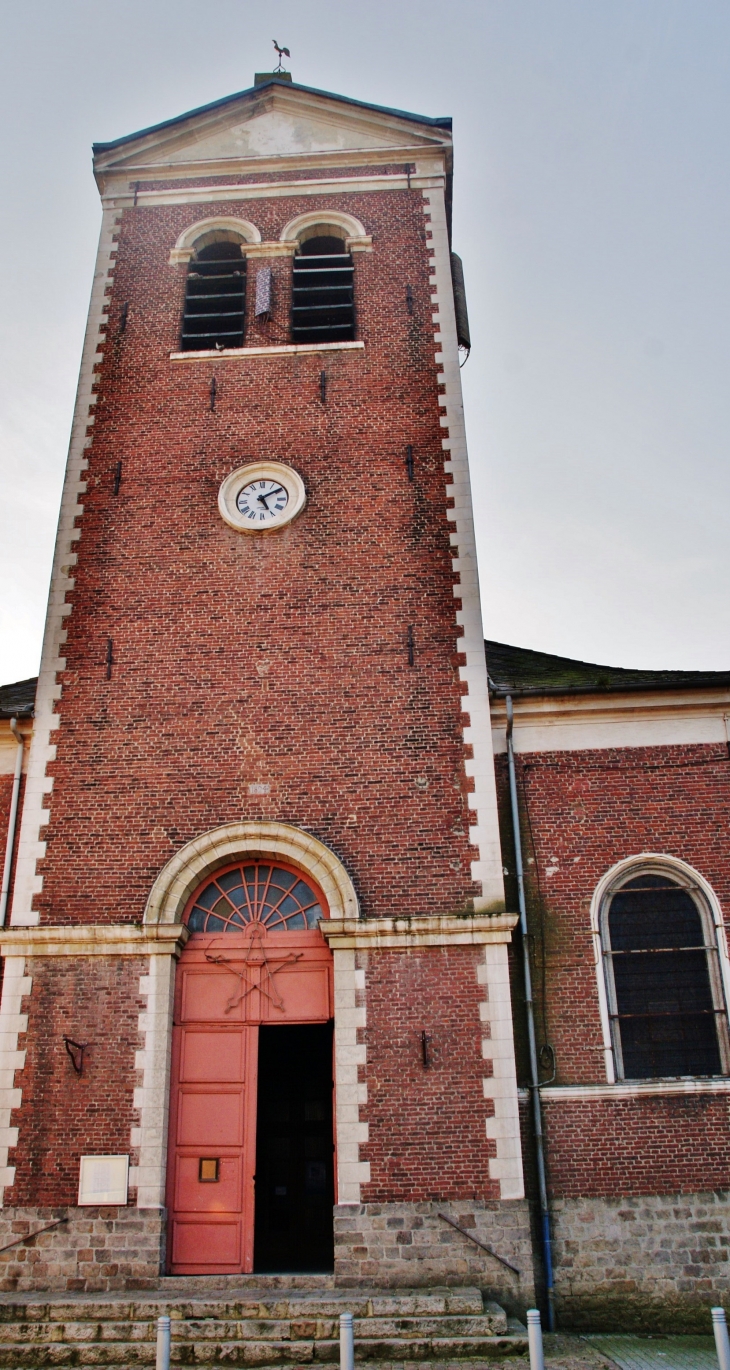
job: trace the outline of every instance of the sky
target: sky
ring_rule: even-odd
[[[350,0],[218,0],[210,6],[185,0],[0,0],[0,176],[0,682],[37,673],[57,516],[100,219],[89,148],[252,85],[253,71],[273,68],[272,37],[290,48],[294,81],[356,98],[455,121],[454,247],[463,257],[473,344],[463,375],[486,637],[614,666],[730,669],[730,461],[730,255],[730,192],[726,157],[730,116],[730,6],[726,0]]]

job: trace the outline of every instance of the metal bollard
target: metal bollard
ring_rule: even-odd
[[[527,1314],[527,1322],[530,1365],[530,1370],[545,1370],[542,1333],[540,1312],[536,1309],[528,1309]]]
[[[354,1370],[354,1342],[353,1319],[352,1313],[347,1312],[340,1314],[340,1370]]]
[[[722,1307],[713,1307],[711,1311],[717,1355],[720,1370],[730,1370],[730,1342],[725,1312]]]
[[[157,1319],[156,1370],[170,1370],[171,1332],[171,1321],[169,1315],[161,1315]]]

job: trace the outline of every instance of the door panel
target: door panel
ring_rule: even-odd
[[[321,934],[317,929],[251,936],[234,932],[216,936],[194,933],[183,952],[177,969],[174,1020],[167,1201],[170,1212],[170,1272],[175,1274],[252,1272],[254,1265],[254,1173],[256,1168],[257,1094],[259,1024],[320,1024],[327,1024],[332,1018],[332,958]],[[318,1269],[331,1243],[332,1209],[331,1178],[332,1124],[328,1113],[324,1151],[309,1125],[302,1137],[302,1164],[295,1167],[296,1207],[292,1212],[305,1246],[317,1228]],[[265,1205],[275,1228],[278,1195],[271,1195]],[[275,1244],[268,1256],[275,1262],[283,1248]],[[267,1100],[278,1086],[272,1081]]]
[[[241,1171],[240,1154],[216,1158],[218,1162],[219,1178],[217,1182],[200,1182],[200,1157],[197,1153],[188,1155],[182,1154],[178,1155],[175,1195],[175,1208],[177,1212],[194,1213],[221,1213],[227,1215],[241,1212]]]
[[[211,1033],[187,1028],[183,1036],[180,1072],[180,1082],[237,1082],[243,1080],[243,1033],[239,1031]]]
[[[241,1147],[243,1140],[243,1089],[224,1093],[213,1088],[181,1086],[178,1098],[178,1145],[185,1147]]]
[[[175,1218],[173,1222],[173,1267],[187,1273],[199,1272],[220,1273],[234,1273],[241,1267],[241,1224],[236,1222],[226,1221],[217,1223],[186,1221]]]

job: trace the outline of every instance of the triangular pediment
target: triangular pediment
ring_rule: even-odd
[[[248,91],[111,144],[96,145],[96,170],[103,175],[135,168],[140,170],[164,167],[176,170],[196,164],[235,163],[322,154],[384,152],[407,147],[429,149],[450,147],[451,135],[447,120],[436,121],[367,105],[301,87],[275,84]]]

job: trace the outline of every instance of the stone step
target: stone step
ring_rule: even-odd
[[[198,1291],[196,1296],[185,1298],[177,1293],[173,1298],[153,1292],[132,1300],[129,1295],[94,1296],[90,1295],[27,1296],[10,1295],[0,1296],[0,1322],[68,1322],[91,1320],[141,1321],[155,1319],[162,1313],[170,1312],[174,1317],[195,1318],[298,1320],[304,1318],[338,1318],[341,1311],[351,1311],[356,1318],[383,1317],[387,1318],[497,1315],[498,1304],[484,1306],[481,1292],[475,1288],[390,1291],[374,1290],[341,1290],[330,1292],[273,1295],[266,1291],[255,1291],[233,1299],[226,1289],[217,1298],[212,1290]]]
[[[154,1288],[169,1294],[177,1293],[199,1295],[206,1289],[216,1291],[227,1290],[246,1291],[250,1288],[257,1291],[284,1290],[318,1291],[334,1289],[334,1274],[307,1274],[303,1275],[287,1274],[232,1274],[222,1275],[161,1276]]]
[[[311,1342],[255,1342],[234,1340],[205,1342],[177,1341],[172,1345],[171,1365],[177,1367],[216,1365],[251,1367],[265,1366],[272,1370],[289,1370],[292,1365],[332,1364],[339,1360],[339,1341]],[[527,1354],[527,1336],[514,1334],[497,1337],[432,1338],[409,1341],[381,1339],[363,1339],[356,1342],[355,1359],[375,1368],[379,1362],[402,1364],[417,1362],[433,1364],[458,1362],[491,1361]],[[61,1342],[40,1345],[22,1342],[0,1346],[0,1367],[4,1370],[43,1370],[47,1367],[67,1366],[125,1367],[149,1366],[155,1363],[155,1344],[153,1340],[131,1342],[71,1344]]]
[[[173,1314],[171,1326],[172,1338],[176,1340],[298,1342],[304,1340],[322,1342],[339,1337],[339,1325],[336,1319],[228,1319],[224,1317],[182,1318]],[[492,1305],[490,1310],[479,1316],[410,1317],[402,1318],[355,1318],[354,1333],[356,1340],[367,1339],[399,1340],[403,1342],[433,1338],[489,1337],[507,1333],[507,1314],[497,1305]],[[120,1320],[116,1317],[99,1321],[95,1318],[65,1321],[0,1322],[0,1345],[8,1343],[31,1343],[141,1341],[156,1336],[156,1319],[137,1321]]]

